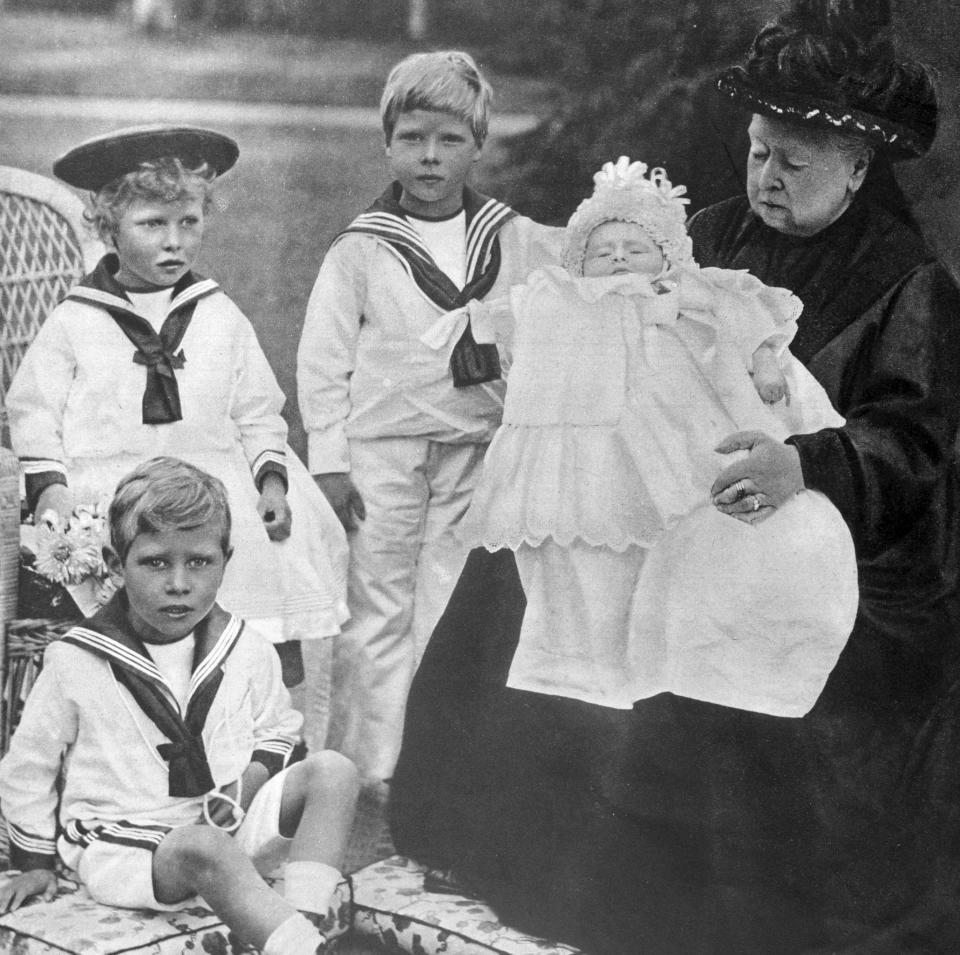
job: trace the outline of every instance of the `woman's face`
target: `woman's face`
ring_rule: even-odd
[[[788,235],[811,236],[830,225],[846,210],[865,177],[870,155],[866,148],[858,155],[842,148],[829,132],[817,135],[773,118],[756,114],[749,127],[750,147],[747,168],[747,195],[752,210],[770,227]]]

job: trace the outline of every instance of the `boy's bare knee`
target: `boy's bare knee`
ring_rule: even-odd
[[[334,779],[359,784],[359,770],[350,758],[334,750],[325,750],[315,754],[310,758],[315,759],[322,773]]]
[[[172,866],[189,879],[193,885],[199,885],[206,879],[216,875],[229,865],[229,860],[238,850],[234,841],[228,834],[211,826],[191,825],[175,829],[166,837],[158,850],[161,862],[166,866]]]
[[[359,794],[360,783],[358,770],[350,759],[335,751],[324,751],[307,756],[303,761],[292,766],[284,786],[283,801],[281,807],[280,834],[289,838],[294,836],[302,822],[304,813],[319,811],[327,818],[344,820],[354,812]]]
[[[311,755],[304,760],[304,769],[309,775],[309,788],[315,790],[320,789],[355,790],[359,793],[359,773],[356,766],[349,758],[334,750],[325,750]]]

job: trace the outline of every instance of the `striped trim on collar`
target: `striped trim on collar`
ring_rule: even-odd
[[[504,204],[480,194],[469,188],[463,189],[463,207],[466,226],[465,277],[463,288],[458,287],[437,264],[416,231],[406,219],[400,203],[402,188],[394,182],[366,212],[357,218],[337,239],[348,233],[366,233],[380,239],[388,250],[397,257],[420,294],[435,307],[444,312],[456,310],[474,299],[481,300],[488,294],[498,277],[501,261],[498,233],[501,227],[516,216],[516,212]],[[449,363],[454,387],[461,388],[498,380],[502,375],[497,347],[492,344],[478,344],[474,339],[468,318],[466,327],[450,353]]]
[[[508,206],[496,200],[490,199],[481,208],[469,223],[466,234],[467,260],[467,284],[479,275],[486,262],[492,240],[503,225],[516,216],[516,212]]]
[[[191,677],[188,699],[192,699],[205,680],[216,670],[220,667],[229,654],[240,635],[244,625],[242,620],[231,614],[229,620],[213,647],[207,654],[193,673]]]
[[[87,285],[77,285],[67,294],[66,299],[122,310],[142,318],[130,300],[103,289]],[[204,278],[192,284],[171,299],[165,315],[169,315],[190,302],[197,300],[219,289],[218,283],[214,279]]]
[[[93,630],[80,626],[70,628],[63,638],[63,642],[70,643],[92,651],[142,675],[162,684],[167,685],[159,670],[150,658],[146,657],[123,645],[119,641]]]
[[[466,231],[466,284],[473,282],[481,275],[486,264],[491,243],[501,227],[516,215],[515,211],[505,204],[494,199],[487,199],[469,221]],[[338,237],[351,233],[372,234],[392,244],[401,246],[419,258],[425,267],[440,271],[430,252],[415,229],[400,215],[385,211],[370,211],[359,215]]]
[[[153,661],[109,636],[82,626],[78,626],[70,629],[63,637],[63,641],[92,651],[170,689],[168,684]],[[243,630],[243,620],[231,614],[229,620],[219,637],[192,674],[189,687],[188,700],[192,700],[207,679],[223,664]]]
[[[106,312],[134,347],[133,361],[146,367],[142,405],[142,422],[148,425],[170,424],[182,420],[182,406],[175,371],[184,367],[186,357],[181,345],[190,325],[199,299],[217,289],[217,283],[188,271],[169,291],[173,298],[158,330],[152,320],[136,310],[126,291],[114,278],[119,269],[119,258],[113,253],[102,258],[94,270],[80,281],[67,295],[68,299],[97,306]]]
[[[376,212],[366,212],[357,217],[340,235],[356,232],[376,235],[390,242],[404,245],[428,264],[433,262],[432,256],[420,236],[407,220],[400,216],[389,212],[378,211]]]

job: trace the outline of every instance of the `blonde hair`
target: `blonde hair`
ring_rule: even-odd
[[[453,50],[412,54],[401,61],[390,71],[379,106],[386,143],[390,144],[398,116],[402,113],[420,109],[433,112],[446,112],[454,115],[469,125],[477,146],[481,148],[487,138],[492,89],[469,53]]]
[[[212,198],[212,187],[217,174],[214,168],[206,162],[196,167],[187,167],[177,157],[162,157],[153,161],[142,163],[136,170],[129,172],[106,184],[96,193],[92,195],[85,216],[99,237],[109,243],[114,237],[123,213],[135,200],[173,202],[190,195],[198,195],[202,200],[204,212],[208,211]]]
[[[123,564],[136,537],[145,533],[157,533],[166,529],[190,530],[215,521],[219,526],[221,548],[226,555],[230,552],[231,516],[226,489],[219,479],[184,461],[173,457],[163,456],[150,459],[140,464],[119,482],[109,508],[108,517],[111,545]]]

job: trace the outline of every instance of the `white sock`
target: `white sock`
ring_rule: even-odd
[[[301,911],[324,915],[328,912],[336,887],[342,879],[341,873],[335,867],[316,861],[300,860],[286,863],[283,870],[284,886],[283,892],[285,900],[294,907]]]
[[[262,955],[315,955],[318,947],[325,939],[304,915],[297,913],[279,925],[269,937],[263,946]]]

